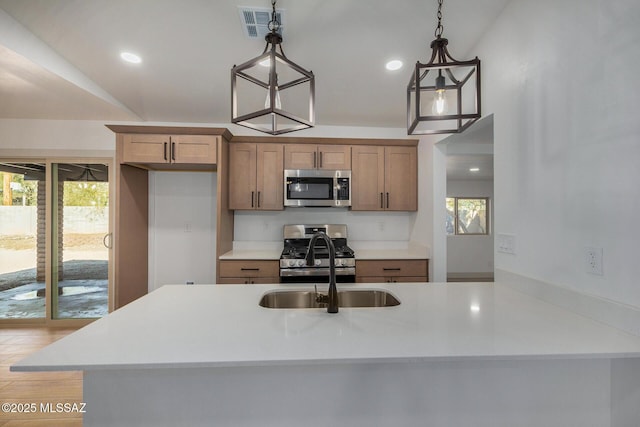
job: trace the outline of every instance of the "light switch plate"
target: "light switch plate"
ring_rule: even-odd
[[[497,251],[503,253],[516,254],[516,240],[515,235],[499,233],[496,237]]]

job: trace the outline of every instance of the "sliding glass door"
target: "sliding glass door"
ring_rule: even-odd
[[[9,319],[44,319],[46,314],[45,303],[46,284],[45,279],[46,274],[45,251],[45,210],[46,168],[44,163],[0,163],[0,320]]]
[[[109,250],[111,237],[109,231],[109,189],[108,168],[107,164],[89,163],[85,164],[63,163],[52,163],[51,205],[52,207],[51,272],[52,289],[51,312],[54,319],[98,318],[108,314]]]
[[[109,164],[98,162],[77,163],[73,162],[3,162],[0,158],[0,321],[45,321],[63,319],[89,319],[102,317],[109,312],[110,255],[111,254]]]

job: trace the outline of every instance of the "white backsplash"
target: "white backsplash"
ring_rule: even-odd
[[[260,212],[248,211],[235,211],[234,241],[275,242],[282,242],[283,226],[289,224],[347,224],[349,241],[408,241],[414,213],[406,212],[354,212],[340,208],[288,208],[283,211],[264,211]]]

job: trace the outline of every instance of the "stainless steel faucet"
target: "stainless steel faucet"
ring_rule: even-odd
[[[338,313],[338,295],[336,283],[335,254],[335,248],[333,243],[329,237],[323,232],[321,231],[314,234],[310,240],[305,259],[307,266],[313,266],[315,263],[315,244],[318,239],[324,240],[329,250],[329,262],[330,266],[329,273],[330,277],[329,288],[326,302],[327,304],[327,313]]]

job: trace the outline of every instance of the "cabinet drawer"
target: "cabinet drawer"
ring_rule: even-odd
[[[400,277],[392,276],[360,276],[358,275],[356,279],[356,283],[392,283],[401,282],[405,283],[414,282],[428,282],[428,276],[398,276]]]
[[[221,260],[219,266],[220,270],[219,277],[234,278],[252,277],[256,278],[261,277],[279,277],[279,261],[262,261],[240,260]]]
[[[279,277],[246,277],[242,278],[234,277],[225,277],[221,278],[218,284],[279,284]]]
[[[424,277],[428,277],[428,260],[370,260],[362,261],[356,261],[356,275],[364,277],[368,276],[397,277],[409,276]]]

